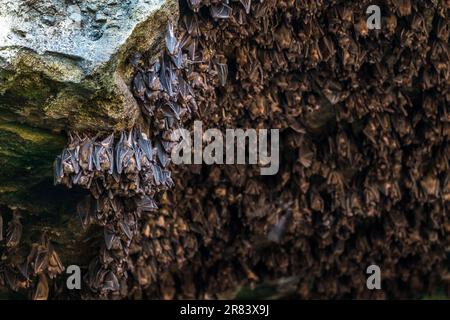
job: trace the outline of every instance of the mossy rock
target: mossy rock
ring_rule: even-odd
[[[128,61],[135,53],[150,50],[156,58],[164,44],[163,38],[168,20],[176,20],[178,13],[178,2],[173,0],[143,1],[110,3],[104,0],[80,2],[69,6],[61,1],[42,1],[41,6],[54,13],[55,23],[50,26],[24,1],[0,0],[7,3],[0,6],[0,18],[5,28],[0,36],[0,114],[7,112],[14,114],[14,120],[34,126],[55,130],[104,131],[118,131],[132,127],[140,116],[139,108],[129,88],[133,73],[133,67]],[[107,14],[109,20],[102,29],[95,18],[97,13]],[[75,16],[81,18],[82,28],[74,24],[74,7],[80,13]],[[102,37],[93,39],[91,33],[102,30]]]
[[[30,206],[26,204],[32,200],[33,195],[30,191],[37,185],[43,181],[48,180],[52,175],[52,163],[55,156],[61,149],[64,145],[66,139],[61,135],[56,135],[41,129],[34,128],[19,124],[10,122],[0,122],[0,202],[10,205],[19,206]]]

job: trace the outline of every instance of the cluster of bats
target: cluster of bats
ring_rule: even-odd
[[[55,182],[69,186],[78,185],[90,190],[90,194],[79,203],[77,210],[84,226],[94,225],[103,237],[88,267],[81,298],[203,298],[231,298],[239,287],[285,279],[275,295],[304,298],[404,298],[417,297],[437,289],[447,290],[450,273],[447,255],[450,239],[449,201],[450,197],[450,85],[450,8],[445,0],[388,0],[382,7],[382,30],[367,30],[366,11],[371,1],[306,0],[220,1],[182,0],[178,23],[169,23],[165,37],[165,48],[156,59],[147,53],[136,54],[130,60],[136,71],[131,83],[131,89],[142,110],[142,121],[130,130],[105,137],[87,133],[71,135],[67,146],[55,162]],[[173,130],[188,127],[195,118],[213,128],[280,128],[280,172],[274,177],[261,177],[257,166],[229,165],[197,165],[175,166],[169,164]],[[365,268],[372,264],[378,264],[382,271],[382,290],[367,290]],[[44,283],[40,276],[34,283]]]

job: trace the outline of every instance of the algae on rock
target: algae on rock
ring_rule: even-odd
[[[139,109],[129,89],[131,77],[131,67],[128,62],[129,57],[145,48],[153,47],[157,54],[162,44],[161,39],[168,19],[176,19],[178,14],[177,1],[171,0],[148,0],[113,2],[107,1],[76,1],[71,6],[62,1],[40,1],[37,8],[35,2],[0,0],[0,25],[3,29],[0,33],[0,112],[6,110],[15,114],[17,120],[31,125],[59,130],[66,129],[105,131],[118,130],[131,127],[139,116]],[[41,15],[41,11],[49,15]]]

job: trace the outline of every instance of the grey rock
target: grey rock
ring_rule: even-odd
[[[71,19],[73,23],[75,23],[77,28],[81,28],[81,25],[80,25],[82,18],[81,10],[79,6],[77,5],[72,5],[68,7],[67,11],[70,21]]]
[[[95,19],[98,22],[103,22],[107,21],[108,17],[103,13],[99,12],[97,12]]]
[[[132,126],[140,115],[138,107],[129,89],[133,69],[127,62],[128,57],[138,51],[146,51],[151,47],[155,56],[162,47],[162,39],[168,19],[176,20],[178,11],[176,0],[127,0],[121,1],[99,0],[75,0],[70,3],[64,0],[0,0],[0,120],[7,118],[37,126],[56,130],[65,129],[88,130],[120,130]]]
[[[52,26],[55,24],[56,20],[56,18],[54,16],[46,15],[42,17],[42,19],[43,23],[47,25]]]
[[[96,12],[98,9],[98,7],[96,3],[88,3],[86,7],[89,10],[93,12]]]

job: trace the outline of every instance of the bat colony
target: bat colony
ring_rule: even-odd
[[[165,37],[165,48],[157,60],[143,52],[129,59],[136,70],[130,87],[141,108],[142,120],[127,131],[104,134],[71,131],[66,147],[55,161],[55,183],[86,188],[90,194],[79,203],[77,210],[83,227],[100,230],[91,246],[91,262],[84,266],[83,288],[77,294],[81,298],[139,299],[208,298],[233,297],[228,294],[242,285],[272,281],[285,277],[295,278],[290,295],[300,298],[408,298],[421,296],[438,288],[449,290],[450,273],[447,248],[450,244],[450,223],[448,215],[450,196],[450,53],[449,49],[450,11],[449,0],[387,0],[382,7],[382,29],[368,31],[365,13],[370,1],[304,0],[217,0],[181,0],[179,22],[169,23]],[[175,130],[189,128],[196,119],[209,128],[279,129],[279,169],[276,175],[261,176],[259,163],[252,165],[171,165],[171,153],[180,136]],[[51,242],[45,235],[24,258],[19,252],[22,230],[19,212],[7,224],[0,270],[0,285],[30,293],[30,297],[41,299],[64,295],[63,267]],[[365,268],[374,262],[383,270],[383,289],[371,291],[365,287]]]

